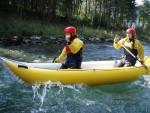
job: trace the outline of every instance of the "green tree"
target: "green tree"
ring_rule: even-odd
[[[140,31],[141,34],[145,36],[141,36],[144,37],[149,37],[150,33],[150,1],[148,0],[144,0],[144,1],[143,5],[139,6],[138,8],[139,12],[138,19],[138,27],[139,25],[138,29],[139,31],[140,25],[141,23],[142,25]]]

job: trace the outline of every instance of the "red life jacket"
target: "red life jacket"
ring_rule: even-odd
[[[66,44],[66,49],[67,55],[72,53],[71,50],[72,49],[70,49],[68,44]]]
[[[81,55],[82,53],[83,47],[81,47],[81,49],[75,54],[72,53],[70,48],[68,44],[66,44],[66,51],[67,55]]]

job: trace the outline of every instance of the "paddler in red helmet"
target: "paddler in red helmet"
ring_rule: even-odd
[[[80,69],[81,67],[82,59],[82,55],[83,43],[84,45],[83,41],[78,38],[76,34],[76,28],[72,26],[69,26],[64,29],[64,30],[66,41],[66,45],[63,49],[61,54],[60,54],[58,58],[55,59],[55,62],[60,62],[64,60],[66,57],[66,60],[64,64],[62,64],[61,69],[69,69],[67,68],[76,69]]]
[[[119,61],[116,65],[116,67],[121,67],[126,66],[124,67],[134,66],[137,60],[137,56],[139,56],[140,61],[143,66],[144,64],[143,65],[144,61],[144,50],[142,45],[138,39],[136,39],[136,31],[132,28],[128,28],[126,31],[126,38],[124,38],[120,40],[118,39],[120,38],[116,37],[114,39],[114,48],[118,49],[122,47],[124,48],[124,53],[123,57],[120,62]]]

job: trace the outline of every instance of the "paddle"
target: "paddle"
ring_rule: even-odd
[[[147,69],[146,65],[139,60],[133,53],[126,48],[123,44],[118,41],[119,44],[129,53],[137,60]]]
[[[65,40],[62,44],[61,50],[63,48],[66,43],[66,42]],[[53,63],[54,63],[58,55],[56,56],[55,56],[52,62]],[[61,52],[60,48],[58,51],[59,55]]]
[[[52,62],[53,64],[54,62],[57,57],[55,56]]]

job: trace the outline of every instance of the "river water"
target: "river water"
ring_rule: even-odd
[[[41,86],[37,84],[33,85],[24,84],[19,82],[15,79],[4,69],[0,66],[0,113],[150,113],[150,76],[146,75],[139,78],[133,81],[122,83],[111,84],[107,85],[89,86],[83,84],[67,85],[63,85],[59,83],[54,83],[48,82],[44,84],[46,85]],[[13,46],[9,47],[5,47],[1,46],[0,49],[1,56],[13,59],[14,60],[30,62],[52,62],[55,56],[57,56],[62,47],[60,46],[51,45],[47,46],[23,46],[17,47]],[[109,60],[120,59],[122,52],[122,50],[115,50],[111,44],[85,44],[84,49],[84,61],[99,60]],[[150,55],[150,46],[143,42],[143,46],[145,50],[145,55]]]

